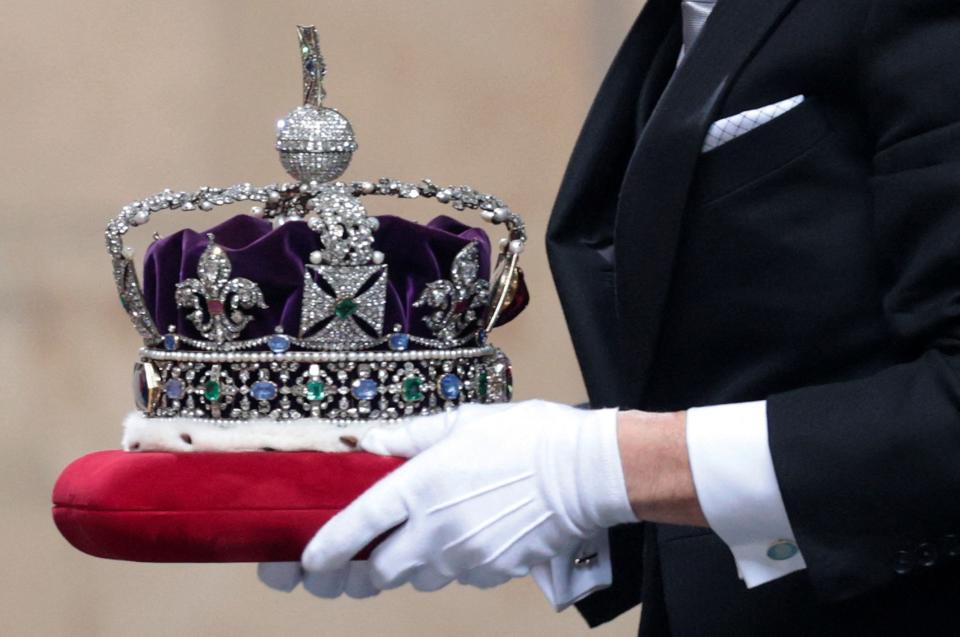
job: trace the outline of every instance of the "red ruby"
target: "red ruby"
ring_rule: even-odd
[[[207,300],[207,308],[210,315],[213,316],[222,315],[224,312],[223,302],[219,300],[213,299],[215,300]]]
[[[453,309],[454,313],[458,314],[462,314],[466,312],[469,307],[470,303],[470,299],[464,299],[456,302]]]

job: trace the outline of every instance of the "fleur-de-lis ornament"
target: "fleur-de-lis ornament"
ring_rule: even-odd
[[[489,285],[487,281],[479,277],[479,248],[475,242],[471,242],[457,254],[451,267],[451,280],[442,279],[428,283],[413,306],[417,307],[426,306],[437,310],[424,317],[424,321],[437,338],[448,342],[454,341],[473,323],[478,319],[477,310],[486,307],[489,302]]]
[[[187,317],[204,337],[219,344],[236,339],[253,317],[240,311],[255,307],[266,309],[263,294],[257,284],[245,278],[230,278],[232,266],[224,249],[215,243],[213,234],[208,234],[209,244],[200,258],[197,270],[198,278],[185,279],[177,284],[175,294],[177,307],[191,309]]]

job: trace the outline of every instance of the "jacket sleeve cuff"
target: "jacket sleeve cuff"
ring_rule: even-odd
[[[749,589],[807,567],[795,540],[778,484],[768,443],[766,400],[689,409],[687,413],[686,436],[691,469],[699,503],[710,526],[731,550],[739,573]]]

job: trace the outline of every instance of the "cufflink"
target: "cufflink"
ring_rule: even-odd
[[[772,543],[767,550],[766,554],[769,559],[777,561],[781,561],[786,560],[796,555],[799,551],[798,547],[792,540],[781,539]]]
[[[584,555],[583,554],[576,556],[573,560],[574,568],[586,568],[590,567],[596,563],[598,556],[598,552],[595,552]]]

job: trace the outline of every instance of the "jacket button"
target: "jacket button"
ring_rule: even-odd
[[[938,557],[938,551],[935,544],[929,542],[925,542],[918,545],[917,550],[917,562],[922,566],[927,567],[931,567],[936,564]]]
[[[903,549],[896,552],[894,564],[894,571],[898,574],[905,575],[911,572],[917,564],[917,555],[913,550]]]
[[[949,558],[955,558],[960,556],[960,536],[953,534],[947,534],[942,537],[941,541],[942,551],[945,556]]]

